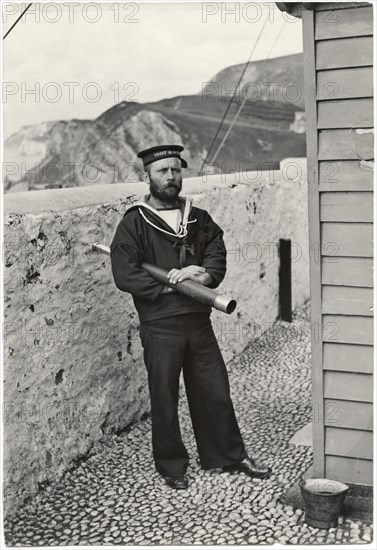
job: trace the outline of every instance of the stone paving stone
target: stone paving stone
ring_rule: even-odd
[[[244,475],[201,470],[197,460],[197,452],[183,384],[181,388],[180,417],[182,435],[191,457],[188,473],[190,485],[187,491],[175,491],[169,488],[154,468],[151,450],[150,419],[142,421],[123,434],[107,436],[106,440],[95,445],[85,460],[53,486],[43,491],[4,522],[6,542],[10,546],[89,545],[211,545],[252,544],[271,545],[275,541],[285,544],[365,544],[373,540],[372,525],[345,519],[336,529],[321,531],[307,525],[302,510],[279,504],[279,498],[308,468],[312,461],[311,447],[289,445],[290,438],[311,420],[310,325],[309,316],[309,303],[295,311],[292,323],[278,321],[271,329],[252,343],[228,365],[232,397],[240,426],[249,454],[268,463],[273,469],[273,475],[267,480],[251,480]]]

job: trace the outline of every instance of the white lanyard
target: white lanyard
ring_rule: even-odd
[[[188,223],[193,223],[197,221],[197,219],[189,221],[188,222],[188,218],[192,201],[187,198],[185,205],[184,213],[183,218],[180,224],[179,231],[175,233],[167,231],[159,227],[149,220],[145,216],[140,207],[139,210],[140,213],[145,220],[145,221],[158,230],[169,235],[176,237],[182,238],[186,236],[188,232],[187,227]],[[158,211],[146,203],[145,206],[158,215]]]

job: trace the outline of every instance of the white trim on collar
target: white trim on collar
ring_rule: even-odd
[[[197,222],[196,217],[194,220],[188,221],[188,217],[191,210],[192,200],[190,199],[185,199],[185,205],[183,215],[183,219],[180,223],[179,231],[176,233],[165,230],[159,227],[149,220],[147,218],[142,211],[141,206],[145,207],[150,210],[166,223],[164,219],[160,216],[159,211],[154,208],[145,202],[139,201],[130,205],[130,207],[134,206],[138,206],[139,212],[147,223],[156,229],[168,235],[181,238],[183,238],[188,234],[187,226],[189,223],[193,223]]]

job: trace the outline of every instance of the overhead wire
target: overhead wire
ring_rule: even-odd
[[[247,100],[247,95],[245,95],[241,104],[233,119],[222,140],[212,159],[211,163],[214,163],[225,142],[228,137],[244,106]],[[267,57],[266,57],[262,66],[261,72],[263,71],[268,60],[277,42],[281,35],[285,25],[286,21],[284,20],[282,25],[268,53]]]
[[[31,7],[32,3],[29,3],[29,4],[26,8],[21,14],[15,22],[6,33],[3,37],[3,41],[7,37],[12,30],[17,24],[30,7]]]
[[[240,87],[242,81],[249,64],[259,42],[267,22],[269,16],[267,14],[263,24],[259,32],[255,42],[252,48],[248,59],[244,66],[243,70],[233,93],[224,113],[221,121],[213,138],[209,148],[206,156],[202,164],[198,174],[200,176],[205,165],[208,159],[214,145],[221,130],[230,108],[233,102],[239,87]]]

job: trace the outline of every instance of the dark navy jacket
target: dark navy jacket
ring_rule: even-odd
[[[128,208],[117,229],[110,247],[112,272],[116,286],[122,291],[131,293],[141,321],[156,319],[194,312],[211,312],[211,307],[179,292],[160,294],[164,286],[140,267],[142,262],[147,262],[167,270],[193,265],[204,266],[214,281],[207,287],[216,288],[224,278],[226,270],[226,251],[223,239],[223,232],[206,210],[191,206],[188,214],[187,234],[183,239],[175,236],[171,227],[146,205],[148,195],[143,202],[137,202]],[[186,203],[185,197],[177,197],[182,213]],[[168,233],[163,233],[160,228]]]

